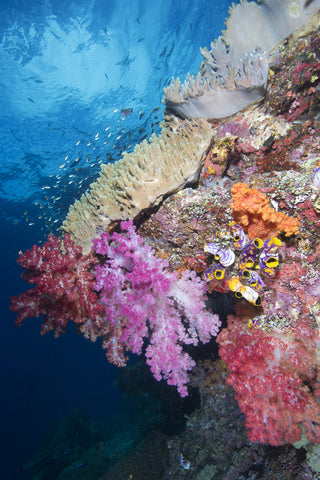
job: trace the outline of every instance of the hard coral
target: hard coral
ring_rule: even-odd
[[[231,372],[227,381],[236,390],[236,398],[242,411],[246,416],[246,426],[248,430],[248,436],[251,441],[258,441],[275,445],[294,442],[300,439],[303,432],[311,442],[320,442],[320,408],[318,395],[319,391],[319,381],[317,377],[317,353],[318,329],[310,327],[307,317],[303,317],[299,322],[294,331],[289,330],[286,332],[274,331],[270,334],[258,328],[249,331],[246,319],[239,317],[228,317],[228,328],[223,330],[218,337],[220,348],[219,353]]]
[[[247,183],[237,183],[232,188],[232,201],[231,206],[233,219],[247,232],[250,239],[259,238],[265,240],[269,237],[277,235],[283,231],[287,237],[298,233],[300,223],[299,219],[289,216],[277,211],[270,206],[270,201],[264,193],[254,188],[249,188]]]
[[[93,290],[94,277],[89,269],[97,262],[91,253],[88,257],[83,256],[81,247],[75,245],[67,233],[63,240],[50,234],[43,246],[34,245],[31,249],[20,255],[17,261],[26,271],[22,276],[28,282],[36,285],[36,287],[11,299],[11,311],[18,313],[16,322],[19,326],[28,317],[44,315],[44,322],[41,329],[42,334],[53,330],[56,337],[63,333],[69,319],[78,325],[85,323],[89,318],[94,319],[102,313],[102,307],[99,303],[97,294]],[[65,253],[61,252],[64,246]]]

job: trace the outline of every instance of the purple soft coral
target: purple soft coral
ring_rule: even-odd
[[[100,298],[105,307],[105,318],[100,327],[100,335],[105,331],[103,347],[107,349],[107,358],[114,364],[121,366],[126,364],[125,350],[140,354],[146,340],[148,344],[145,353],[153,375],[158,380],[165,379],[171,385],[176,385],[181,396],[187,396],[188,372],[196,363],[183,349],[184,344],[197,345],[199,341],[208,342],[212,336],[216,336],[220,325],[218,317],[205,310],[205,294],[206,284],[198,278],[194,272],[185,271],[178,277],[177,273],[168,271],[168,262],[155,256],[151,247],[143,244],[142,240],[136,232],[132,221],[120,223],[124,234],[113,233],[112,237],[104,232],[99,239],[94,240],[94,249],[96,253],[104,256],[104,263],[95,269],[96,282],[95,288],[100,294]]]

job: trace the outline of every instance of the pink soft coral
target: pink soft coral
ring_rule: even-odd
[[[197,345],[199,341],[208,342],[212,336],[217,335],[220,322],[217,316],[206,311],[204,304],[206,284],[199,279],[194,272],[185,271],[178,277],[177,273],[168,271],[168,262],[155,256],[151,248],[143,244],[132,222],[122,222],[121,226],[124,233],[103,234],[94,241],[94,252],[86,256],[82,255],[81,247],[75,245],[67,234],[63,239],[49,235],[47,242],[42,246],[33,245],[32,249],[20,255],[18,262],[26,271],[22,276],[36,287],[11,299],[11,309],[18,314],[16,323],[20,325],[27,317],[45,315],[41,333],[53,330],[56,337],[64,332],[69,319],[75,323],[79,332],[93,341],[102,337],[102,345],[106,350],[109,361],[119,366],[126,365],[125,351],[141,354],[144,345],[147,361],[156,380],[166,379],[169,385],[176,385],[181,396],[187,396],[188,371],[196,364],[183,349],[184,344]],[[91,270],[95,264],[95,276]]]
[[[111,362],[122,366],[126,364],[125,349],[141,355],[144,344],[148,343],[145,352],[148,363],[156,380],[165,379],[171,385],[176,385],[181,396],[187,396],[188,371],[196,364],[193,360],[183,349],[184,344],[197,345],[199,341],[208,342],[212,336],[217,335],[220,324],[218,317],[206,311],[204,302],[206,285],[193,272],[184,271],[179,278],[176,272],[171,273],[165,260],[155,257],[154,252],[149,246],[145,245],[137,233],[132,222],[122,222],[121,227],[125,234],[113,233],[112,237],[104,232],[99,239],[94,240],[94,251],[102,256],[102,264],[95,268],[96,282],[95,286],[105,307],[105,318],[99,325],[100,334],[104,337],[103,347],[107,349],[107,357]]]

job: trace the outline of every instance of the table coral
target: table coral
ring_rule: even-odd
[[[233,219],[248,233],[250,239],[259,238],[264,240],[271,236],[275,236],[284,231],[286,237],[298,233],[300,223],[299,219],[287,215],[277,211],[270,205],[270,201],[264,193],[254,188],[249,188],[248,184],[238,183],[231,188],[232,196],[232,201],[231,206]]]

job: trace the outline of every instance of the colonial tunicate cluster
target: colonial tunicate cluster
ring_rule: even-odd
[[[234,266],[237,275],[231,276],[228,280],[229,289],[234,292],[237,298],[243,298],[257,306],[261,305],[262,299],[261,295],[264,287],[264,283],[263,279],[273,278],[277,275],[279,267],[279,248],[282,243],[280,239],[274,236],[264,241],[258,238],[249,241],[241,226],[234,222],[229,223],[229,231],[220,232],[220,236],[223,240],[222,244],[219,242],[212,242],[204,246],[204,251],[212,255],[214,260],[210,267],[202,273],[202,278],[208,282],[214,280],[223,280],[229,267]]]

